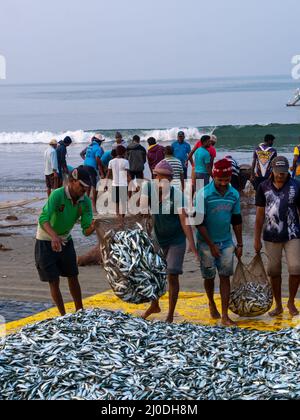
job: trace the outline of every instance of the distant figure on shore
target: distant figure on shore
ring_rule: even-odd
[[[272,172],[272,162],[275,157],[277,157],[277,152],[273,145],[274,145],[275,137],[271,134],[267,134],[265,137],[264,142],[257,147],[254,152],[251,173],[251,181],[256,192],[260,184],[265,181],[269,178]]]
[[[182,163],[179,159],[175,158],[173,154],[173,150],[172,146],[168,146],[166,147],[165,148],[165,159],[171,167],[173,171],[173,176],[172,180],[171,185],[181,190],[185,189],[184,188],[184,170],[182,164]]]
[[[177,141],[172,144],[173,153],[174,157],[180,160],[181,161],[184,173],[184,178],[186,181],[188,174],[188,161],[190,160],[192,166],[193,162],[192,159],[188,159],[189,155],[191,152],[191,148],[190,144],[185,141],[185,133],[181,130],[178,134]]]
[[[230,161],[232,165],[232,171],[231,184],[236,190],[240,192],[242,188],[241,189],[240,172],[240,167],[237,161],[230,155],[229,155],[224,158]]]
[[[205,186],[209,184],[210,178],[212,175],[212,161],[211,156],[208,150],[211,145],[211,137],[208,135],[206,135],[201,138],[202,147],[198,148],[195,153],[194,160],[195,158],[195,178],[196,182],[199,180],[203,180]]]
[[[112,147],[114,149],[115,149],[119,146],[123,146],[123,147],[127,148],[128,146],[127,142],[124,140],[122,134],[120,132],[116,132],[115,136],[115,140],[116,140]]]
[[[150,137],[147,142],[149,146],[147,155],[148,159],[149,166],[153,177],[153,172],[155,168],[165,157],[165,151],[164,147],[158,144],[157,143],[155,138],[154,137]]]
[[[207,149],[211,156],[211,165],[213,168],[214,162],[217,156],[217,152],[215,146],[217,142],[217,138],[215,135],[211,135],[210,137],[211,139],[211,143],[208,149]],[[192,159],[196,151],[201,147],[203,147],[202,140],[199,140],[195,145],[188,157],[187,160],[192,161],[192,166],[193,164],[193,163]]]
[[[132,180],[139,179],[144,179],[144,174],[145,164],[147,161],[147,154],[146,150],[140,143],[140,138],[137,134],[133,138],[132,143],[130,143],[127,149],[127,157],[129,162],[130,170],[130,175]]]
[[[289,294],[288,308],[291,316],[298,316],[299,312],[295,305],[295,300],[299,288],[300,280],[300,225],[299,220],[300,198],[300,184],[296,181],[292,179],[289,173],[289,162],[285,157],[279,156],[272,160],[272,173],[269,179],[259,185],[256,200],[257,213],[256,218],[254,247],[256,252],[260,253],[262,249],[262,233],[268,260],[267,272],[271,279],[276,306],[275,310],[269,314],[273,317],[279,316],[283,313],[282,292],[282,262],[283,250],[285,253],[289,275]]]
[[[58,187],[60,187],[63,185],[64,177],[69,174],[68,167],[66,159],[67,153],[67,147],[68,147],[72,144],[72,140],[68,135],[64,140],[59,142],[59,145],[57,149],[58,169],[58,177],[59,175]]]
[[[105,140],[101,134],[96,134],[92,139],[91,143],[88,147],[86,151],[86,155],[84,163],[85,168],[86,168],[90,175],[92,184],[87,193],[89,197],[92,189],[92,198],[93,210],[96,211],[97,191],[96,189],[99,173],[102,178],[104,176],[102,168],[101,159],[104,153],[102,145]]]
[[[294,179],[300,182],[300,143],[299,145],[295,147],[294,152],[293,166],[290,169],[292,173]]]
[[[49,284],[52,298],[62,316],[66,314],[64,303],[60,289],[60,277],[67,277],[70,291],[74,301],[76,312],[83,309],[81,290],[78,278],[78,270],[76,254],[73,242],[71,235],[71,231],[79,219],[84,236],[90,236],[95,230],[93,219],[91,200],[85,195],[91,184],[89,173],[83,167],[79,167],[72,172],[67,185],[54,191],[50,196],[45,206],[39,219],[35,249],[35,259],[36,265],[41,281]]]
[[[112,179],[112,200],[115,205],[116,203],[116,212],[118,216],[124,217],[126,213],[127,209],[128,195],[128,186],[131,180],[129,172],[130,169],[128,160],[125,158],[126,154],[126,148],[122,146],[118,146],[116,150],[116,158],[111,160],[109,163],[107,176],[106,179],[106,184],[104,190],[107,191],[108,187],[107,185],[109,180]]]
[[[85,147],[81,152],[80,155],[83,160],[85,160],[86,156],[86,153],[89,146]],[[100,140],[105,141],[105,138],[99,133],[97,134],[91,138],[91,144],[93,141],[94,137],[96,137]]]
[[[46,150],[44,155],[45,159],[45,172],[47,192],[48,197],[50,197],[52,191],[58,188],[58,164],[57,155],[56,151],[58,144],[57,140],[53,139],[49,142],[49,146]]]

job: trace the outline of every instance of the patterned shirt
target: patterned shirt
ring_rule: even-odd
[[[265,216],[266,218],[263,237],[265,241],[276,243],[284,243],[294,239],[300,239],[300,229],[298,208],[300,208],[300,184],[296,180],[290,179],[281,189],[277,189],[271,179],[264,182],[259,186],[256,197],[256,206],[265,208]]]

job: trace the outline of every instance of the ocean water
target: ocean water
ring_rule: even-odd
[[[184,129],[188,140],[193,143],[200,138],[202,134],[214,132],[219,137],[218,146],[219,158],[231,152],[241,163],[250,163],[254,146],[269,132],[275,134],[277,148],[291,159],[294,145],[300,143],[300,108],[289,108],[285,106],[299,86],[291,77],[254,77],[248,78],[206,79],[88,83],[68,84],[19,85],[13,86],[0,83],[0,201],[7,192],[35,192],[44,190],[43,155],[47,143],[54,137],[59,140],[68,134],[73,138],[74,143],[69,149],[69,163],[73,166],[79,165],[81,161],[79,153],[95,131],[101,131],[107,140],[104,148],[109,149],[116,130],[121,130],[125,139],[129,139],[135,134],[139,134],[144,142],[149,136],[155,136],[162,144],[168,144],[175,139],[179,129]]]

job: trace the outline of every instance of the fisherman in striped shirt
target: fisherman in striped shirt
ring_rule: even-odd
[[[233,157],[229,155],[229,156],[224,157],[231,162],[232,166],[232,173],[231,184],[237,191],[241,191],[240,174],[240,167],[238,163]]]
[[[184,188],[184,172],[182,164],[180,160],[174,157],[173,150],[172,146],[169,146],[165,147],[165,158],[164,160],[168,162],[172,168],[173,170],[173,179],[171,183],[171,185],[179,189],[179,190],[183,190]]]

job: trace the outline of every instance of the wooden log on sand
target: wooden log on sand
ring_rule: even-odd
[[[0,202],[0,210],[2,210],[17,207],[21,207],[37,202],[42,201],[45,199],[43,198],[33,198],[35,199],[24,200],[14,201]]]

